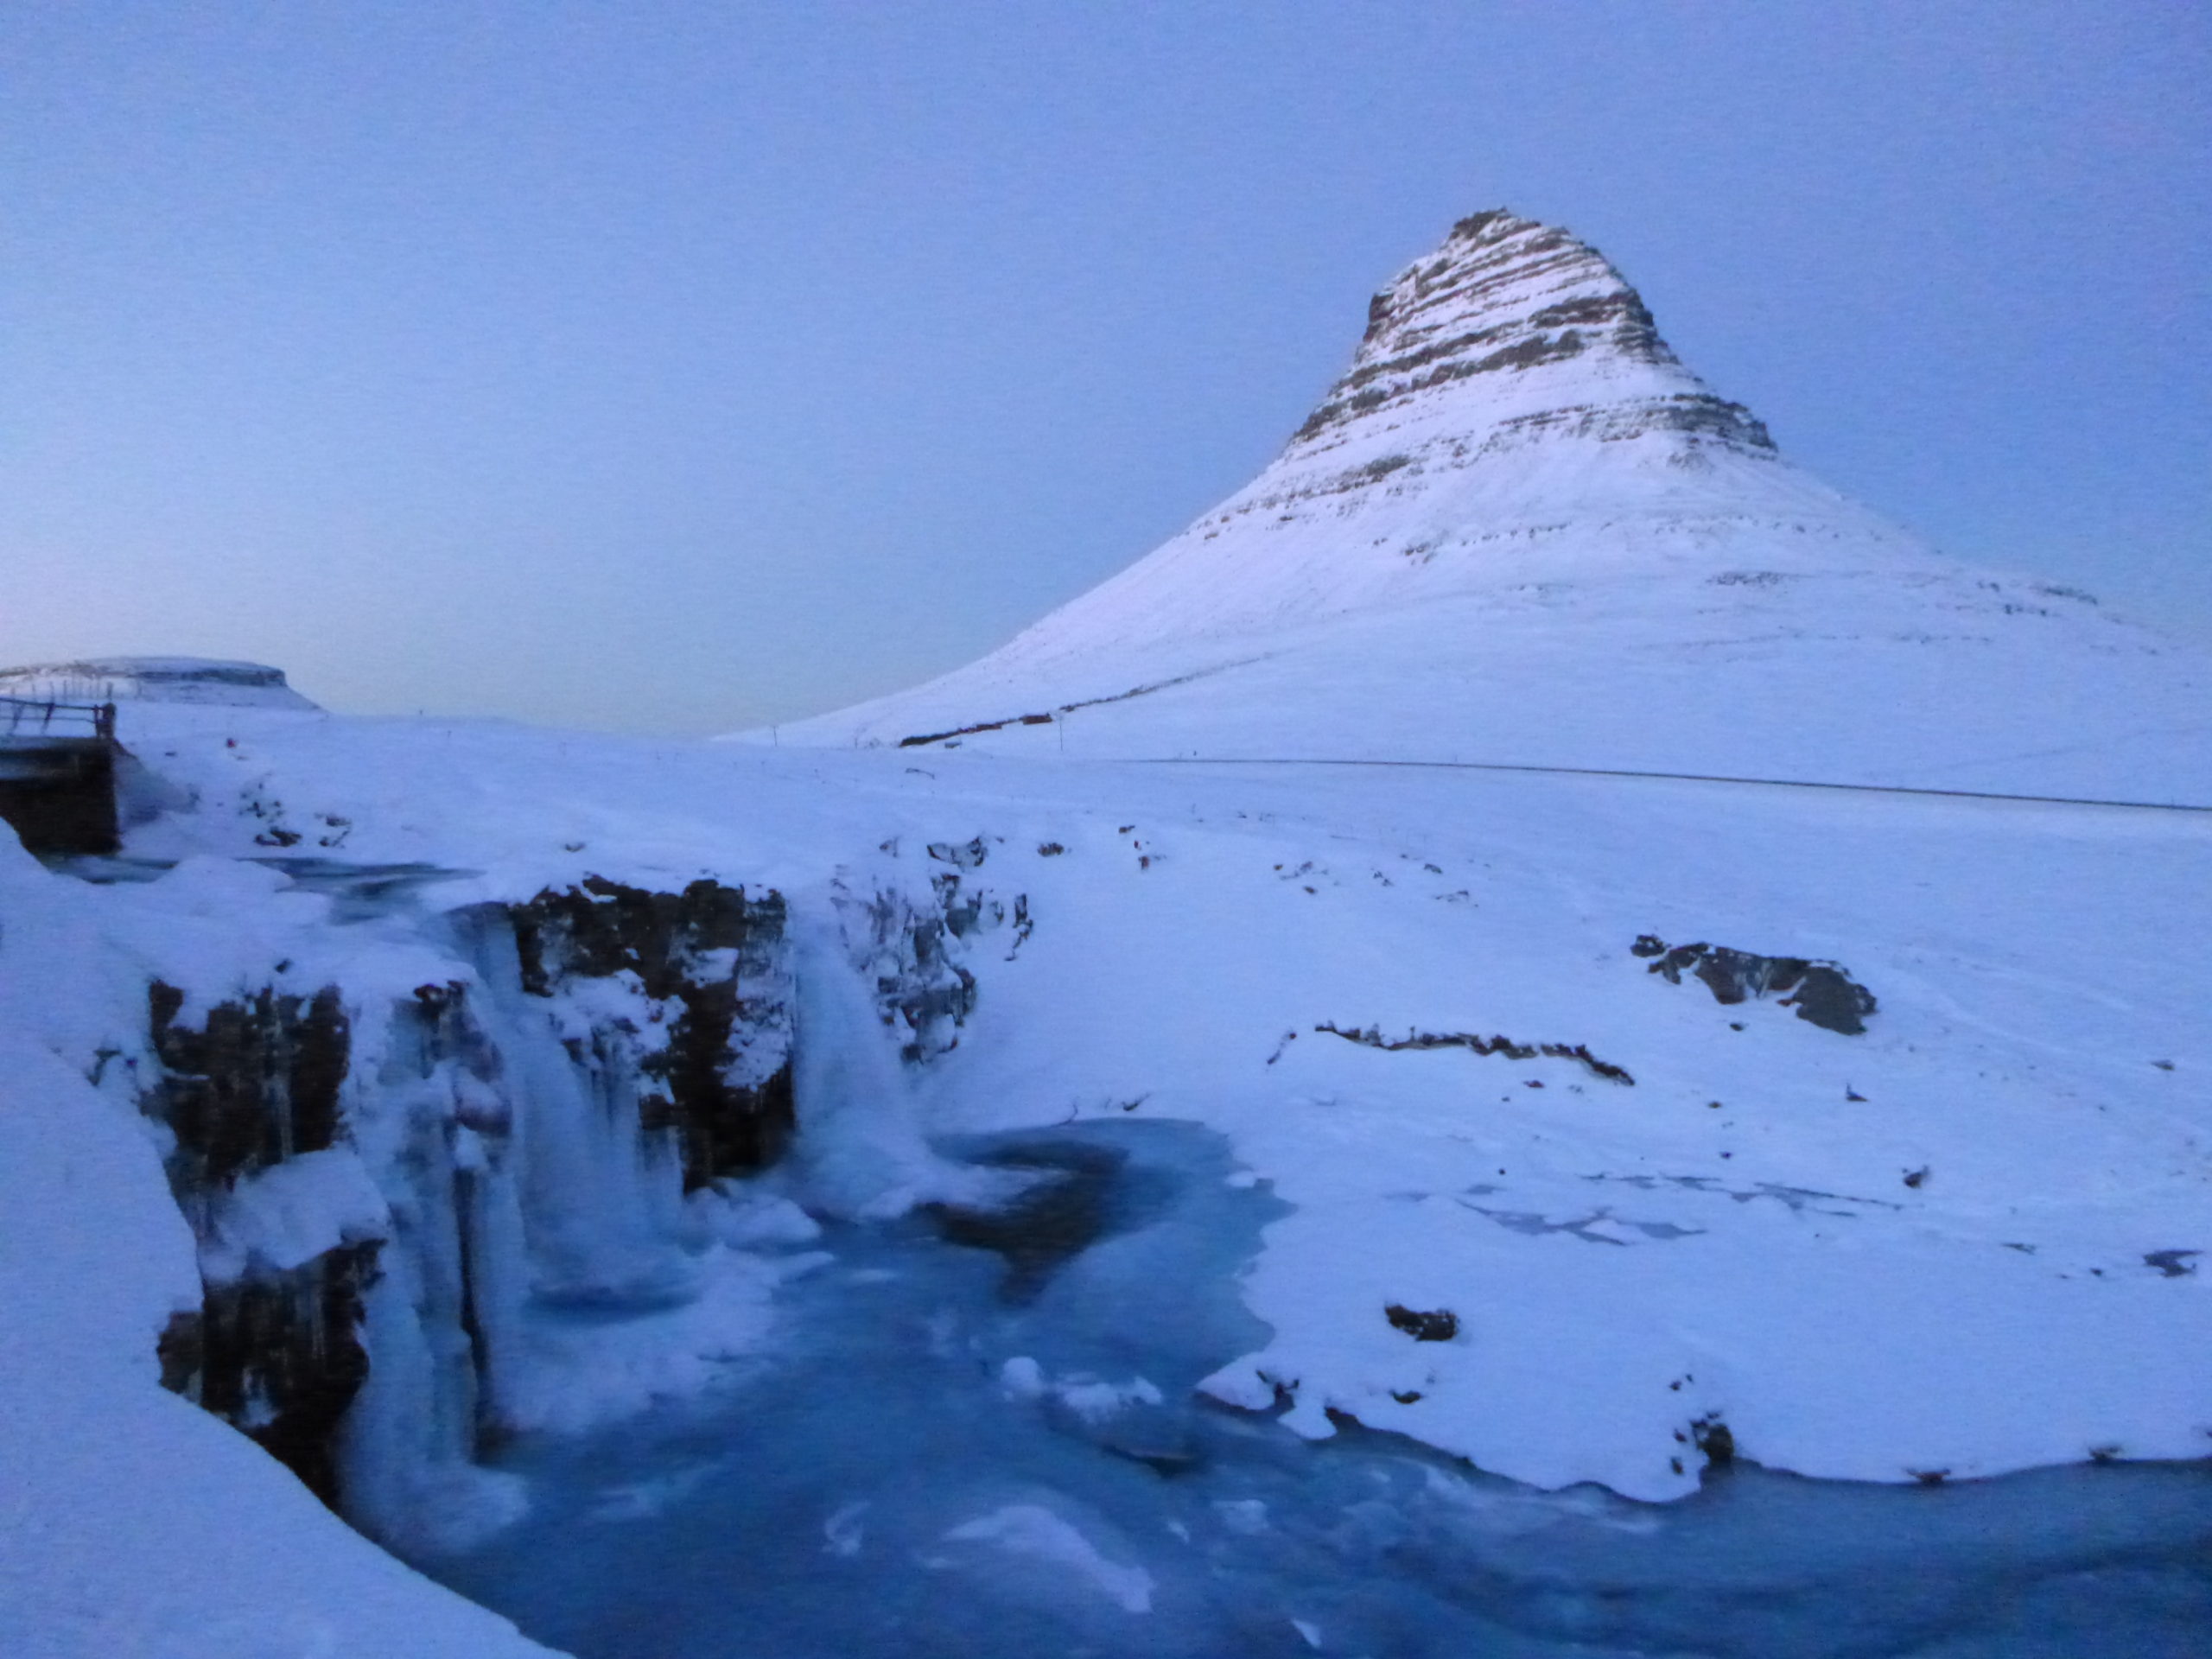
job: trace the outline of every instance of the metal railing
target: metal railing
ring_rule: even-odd
[[[37,700],[0,696],[0,739],[87,737],[108,742],[114,741],[117,711],[114,702],[74,703],[49,699]]]

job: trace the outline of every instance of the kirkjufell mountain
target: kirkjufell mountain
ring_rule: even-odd
[[[2202,656],[2112,615],[2077,589],[1962,565],[1791,464],[1755,414],[1711,390],[1669,347],[1639,295],[1599,252],[1560,228],[1495,210],[1470,217],[1375,296],[1352,362],[1262,474],[1163,546],[976,663],[917,688],[782,730],[785,742],[934,745],[1104,758],[1375,758],[1646,769],[1948,788],[2212,800],[2199,734],[2212,718],[2212,675]]]

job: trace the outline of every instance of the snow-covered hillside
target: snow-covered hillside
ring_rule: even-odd
[[[82,703],[118,701],[139,701],[311,710],[317,706],[289,686],[283,671],[264,664],[185,657],[130,657],[80,658],[0,669],[0,697]]]
[[[1751,413],[1717,397],[1672,355],[1637,295],[1600,255],[1560,230],[1493,212],[1469,219],[1377,296],[1354,361],[1274,464],[1178,537],[980,661],[912,690],[780,730],[783,742],[896,744],[930,735],[997,751],[1112,757],[1389,758],[1707,773],[2212,803],[2212,674],[2202,657],[2103,612],[2088,594],[1948,560],[1790,465]]]

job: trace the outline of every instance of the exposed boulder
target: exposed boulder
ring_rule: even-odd
[[[1444,1342],[1452,1340],[1458,1335],[1459,1325],[1458,1316],[1450,1310],[1414,1310],[1402,1305],[1391,1304],[1385,1308],[1386,1318],[1393,1326],[1421,1342]]]
[[[1877,1011],[1877,999],[1836,963],[1783,957],[1770,957],[1703,943],[1672,946],[1649,934],[1638,937],[1630,949],[1635,956],[1651,960],[1649,970],[1678,985],[1686,969],[1709,988],[1719,1002],[1727,1006],[1774,995],[1782,1006],[1792,1007],[1799,1018],[1841,1034],[1864,1034],[1866,1017]]]

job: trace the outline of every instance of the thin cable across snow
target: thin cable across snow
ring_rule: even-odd
[[[1229,766],[1240,765],[1358,766],[1482,771],[1539,774],[1623,778],[1860,792],[2176,812],[2212,813],[2212,804],[2145,802],[1896,785],[1880,785],[1815,780],[1754,778],[1630,769],[1556,766],[1526,764],[1403,760],[1319,758],[1217,757],[1131,757],[1128,764]]]

